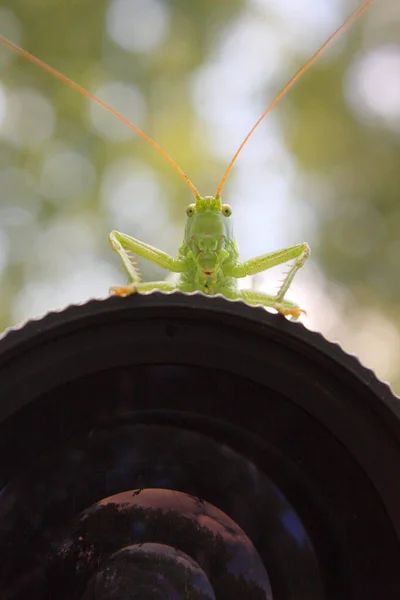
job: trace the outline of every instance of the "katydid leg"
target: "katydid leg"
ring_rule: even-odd
[[[111,245],[113,249],[118,255],[121,259],[122,265],[128,277],[129,285],[133,288],[139,285],[141,279],[139,271],[134,265],[131,258],[128,253],[127,249],[120,241],[118,232],[113,232],[109,234],[109,240]]]
[[[177,286],[164,282],[141,283],[139,270],[135,267],[128,252],[133,252],[170,271],[179,272],[183,270],[183,263],[162,251],[127,235],[113,230],[109,235],[109,240],[113,250],[117,253],[121,260],[124,269],[128,277],[129,285],[121,286],[114,286],[110,288],[110,292],[119,295],[128,295],[140,291],[148,291],[152,289],[161,289],[168,292]]]
[[[110,287],[110,293],[120,296],[126,296],[130,295],[134,293],[144,293],[149,292],[155,290],[167,292],[173,291],[177,289],[176,285],[168,282],[162,281],[158,281],[154,282],[150,282],[140,283],[136,285],[131,284],[120,286],[114,286]]]
[[[273,308],[285,316],[290,315],[296,318],[298,318],[303,311],[295,303],[284,300],[277,300],[276,296],[271,296],[260,291],[252,290],[238,290],[237,293],[238,297],[250,304]]]
[[[237,277],[244,277],[248,275],[253,275],[267,270],[273,267],[290,261],[295,259],[294,263],[287,274],[275,298],[275,301],[282,301],[296,273],[304,264],[310,254],[310,250],[307,243],[301,243],[290,247],[262,255],[248,260],[242,263],[237,263],[232,270],[232,276]]]
[[[112,231],[109,236],[109,240],[113,249],[118,253],[125,266],[123,256],[128,256],[127,252],[133,252],[146,259],[158,265],[163,268],[172,272],[182,272],[184,269],[184,265],[183,261],[176,259],[170,255],[152,246],[125,234],[116,231]]]

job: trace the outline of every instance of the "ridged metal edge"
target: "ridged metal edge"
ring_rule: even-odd
[[[400,397],[395,394],[389,382],[380,380],[372,368],[364,366],[356,355],[349,353],[342,348],[339,342],[328,340],[320,332],[309,329],[300,321],[291,321],[280,315],[271,313],[261,305],[251,305],[240,299],[228,299],[220,294],[210,297],[199,291],[193,292],[183,292],[176,290],[169,292],[154,290],[144,293],[137,294],[127,297],[135,299],[148,296],[163,297],[167,296],[183,298],[202,298],[207,302],[217,299],[219,303],[244,306],[247,313],[240,316],[251,319],[255,310],[265,320],[276,329],[287,332],[290,330],[290,335],[296,337],[301,343],[308,343],[319,350],[326,356],[332,359],[332,355],[327,350],[327,345],[334,354],[335,359],[356,376],[369,385],[374,387],[374,391],[391,403],[393,409],[400,414]],[[33,327],[39,332],[49,328],[59,316],[63,315],[68,322],[70,316],[74,321],[76,317],[76,310],[83,308],[102,307],[106,303],[116,303],[116,311],[121,303],[130,300],[108,295],[103,297],[96,297],[77,303],[73,303],[65,307],[52,310],[44,314],[26,320],[8,328],[0,336],[0,354],[4,343],[12,345],[15,337],[24,329]]]

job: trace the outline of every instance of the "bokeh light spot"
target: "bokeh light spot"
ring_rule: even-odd
[[[46,228],[42,229],[35,245],[36,259],[41,265],[45,265],[45,270],[50,280],[74,270],[84,261],[83,257],[96,256],[96,248],[98,225],[97,215],[90,211],[86,211],[71,215],[59,217],[50,222]]]
[[[6,104],[6,114],[0,129],[0,135],[11,143],[14,147],[37,147],[50,138],[53,132],[55,123],[55,117],[54,110],[51,104],[45,96],[36,90],[29,88],[24,88],[17,91],[9,92]]]
[[[169,28],[170,21],[168,9],[166,3],[159,0],[111,0],[109,6],[107,14],[107,32],[113,41],[128,51],[142,53],[152,51],[157,46],[166,38]]]
[[[355,112],[367,115],[377,115],[389,121],[399,121],[400,117],[400,45],[392,44],[377,48],[356,60],[346,77],[346,95]]]
[[[98,97],[118,111],[125,117],[141,128],[146,116],[146,105],[143,97],[135,85],[118,82],[110,82],[100,86],[94,93]],[[88,110],[90,122],[101,135],[111,140],[122,140],[134,136],[135,132],[109,112],[100,106],[92,102],[88,101]]]
[[[284,28],[281,32],[288,44],[297,51],[301,47],[301,51],[305,53],[314,52],[319,45],[322,44],[335,28],[339,26],[345,17],[342,10],[342,3],[338,0],[315,2],[315,0],[249,0],[250,4],[265,11],[266,15],[270,18],[271,13],[275,13],[280,16],[284,24]]]
[[[108,287],[117,273],[109,264],[96,257],[87,256],[82,258],[81,262],[75,264],[75,268],[61,274],[51,281],[30,281],[28,284],[14,300],[12,310],[12,318],[16,323],[29,317],[42,315],[51,310],[62,308],[71,303],[85,301],[90,297],[104,297],[108,295]]]
[[[80,200],[77,197],[86,193],[92,188],[95,182],[95,169],[89,160],[75,150],[60,146],[57,150],[53,146],[44,162],[40,179],[41,193],[57,204],[59,200],[63,200],[68,199],[68,205],[75,199]]]
[[[102,201],[109,213],[109,218],[115,228],[124,231],[133,230],[147,236],[159,231],[167,218],[165,195],[156,173],[147,165],[139,161],[121,161],[110,166],[104,178],[101,191]]]
[[[280,72],[283,63],[279,52],[280,48],[279,37],[270,26],[255,15],[245,14],[226,26],[212,53],[219,58],[200,67],[192,78],[192,98],[197,112],[209,126],[201,129],[207,133],[209,143],[212,147],[215,155],[229,161],[242,138],[249,130],[261,113],[267,101],[263,95],[262,103],[255,101],[257,94],[264,91],[266,84],[270,84]],[[252,150],[261,138],[258,131],[246,147],[245,153]],[[273,57],[273,60],[254,60],[258,56]],[[265,121],[259,130],[265,127]],[[271,90],[271,100],[274,95]],[[270,139],[268,135],[264,139]]]

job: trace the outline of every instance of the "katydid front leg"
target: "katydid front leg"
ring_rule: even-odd
[[[286,293],[289,288],[294,277],[297,272],[304,264],[310,254],[310,250],[308,244],[304,242],[287,248],[262,255],[248,260],[242,263],[236,263],[232,269],[231,276],[238,278],[256,274],[267,270],[273,267],[287,262],[291,260],[296,259],[294,263],[288,272],[279,290],[274,299],[278,303],[282,302]]]
[[[141,292],[150,291],[156,289],[163,291],[171,291],[175,289],[175,285],[164,281],[145,283],[141,283],[140,274],[138,270],[134,265],[128,253],[133,252],[172,272],[182,272],[184,267],[183,262],[152,246],[125,234],[113,230],[109,235],[109,240],[113,249],[119,256],[130,283],[125,286],[111,286],[110,292],[120,296],[125,296],[139,291]]]

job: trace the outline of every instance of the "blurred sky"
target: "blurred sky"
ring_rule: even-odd
[[[131,130],[90,101],[74,101],[74,93],[22,60],[6,48],[0,47],[0,121],[0,279],[3,303],[0,312],[4,326],[92,297],[106,296],[110,285],[125,282],[117,257],[108,247],[107,232],[116,228],[174,254],[181,241],[186,205],[193,200],[178,175],[151,155],[152,151]],[[358,3],[341,0],[245,0],[216,24],[217,7],[210,8],[209,23],[210,34],[200,61],[188,59],[183,32],[176,34],[179,3],[159,0],[107,0],[95,20],[100,35],[87,43],[90,55],[72,68],[68,61],[68,45],[62,47],[54,32],[45,39],[42,57],[58,69],[70,66],[69,74],[147,132],[174,157],[204,195],[214,195],[220,176],[242,139],[281,86],[350,13]],[[243,151],[224,189],[224,201],[232,204],[236,234],[242,259],[307,240],[312,248],[319,217],[306,200],[311,188],[323,207],[327,184],[322,176],[303,171],[295,153],[286,145],[279,107],[270,114]],[[355,119],[367,128],[374,121],[400,135],[400,44],[383,40],[380,31],[395,19],[400,23],[400,10],[387,0],[377,1],[350,30],[343,33],[319,60],[319,71],[339,58],[346,47],[354,58],[342,68],[342,93]],[[347,351],[355,352],[385,380],[397,377],[400,354],[400,341],[398,327],[382,312],[368,306],[357,306],[350,319],[343,316],[350,299],[346,287],[326,278],[316,253],[297,277],[288,296],[306,309],[305,326],[322,331],[329,339],[338,339]],[[33,40],[47,34],[61,18],[45,0],[30,3],[14,0],[0,5],[0,32],[35,53]],[[273,292],[286,269],[277,268],[240,284]],[[164,277],[158,267],[144,266],[146,279]],[[167,85],[185,68],[185,88]],[[196,12],[184,13],[189,27],[196,28]],[[80,39],[79,23],[70,35]],[[163,55],[166,64],[164,82],[161,62]]]

